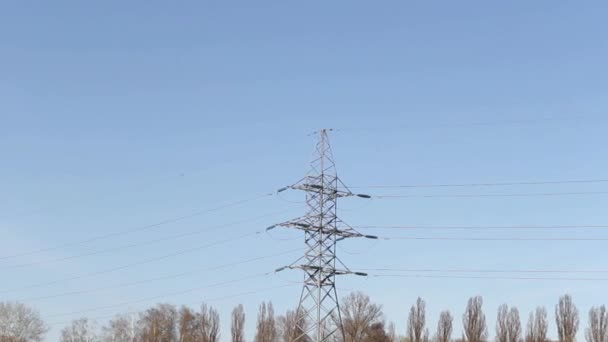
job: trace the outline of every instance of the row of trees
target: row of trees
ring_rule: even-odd
[[[61,331],[60,342],[218,342],[220,338],[220,318],[217,310],[205,304],[197,311],[187,307],[178,308],[168,304],[160,304],[136,315],[122,315],[110,320],[99,332],[93,322],[85,318],[74,321]],[[397,336],[394,323],[386,324],[381,306],[372,302],[366,295],[356,291],[342,300],[341,311],[345,339],[339,338],[335,342],[428,342],[432,339],[437,342],[459,341],[464,342],[483,342],[489,339],[486,317],[482,309],[483,301],[481,297],[473,297],[469,299],[462,317],[462,338],[452,339],[454,317],[449,311],[440,312],[435,334],[431,337],[426,322],[426,302],[419,297],[411,308],[408,315],[406,336]],[[549,324],[546,308],[539,307],[530,314],[525,332],[522,326],[518,309],[502,304],[498,310],[495,331],[495,342],[547,342]],[[0,303],[0,342],[40,342],[48,330],[37,312],[21,304],[15,303]],[[276,317],[272,303],[261,303],[258,312],[254,342],[291,342],[304,332],[296,328],[296,322],[306,321],[301,313],[290,311]],[[579,328],[579,313],[570,296],[566,295],[560,298],[555,310],[555,320],[559,342],[574,342]],[[608,342],[608,313],[605,306],[591,308],[589,315],[589,320],[585,335],[587,342]],[[238,305],[231,313],[230,341],[235,342],[245,342],[245,312],[242,305]]]

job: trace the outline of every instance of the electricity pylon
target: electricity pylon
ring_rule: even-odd
[[[306,250],[303,256],[291,265],[279,268],[276,272],[286,269],[299,269],[304,271],[303,287],[298,307],[294,342],[318,342],[333,341],[338,337],[344,338],[344,334],[337,291],[335,285],[335,276],[349,274],[364,276],[368,274],[350,271],[336,255],[336,242],[349,238],[359,237],[375,239],[375,236],[360,234],[337,217],[337,198],[354,196],[364,198],[371,198],[367,195],[352,193],[338,178],[328,136],[328,130],[323,129],[317,132],[318,138],[310,172],[301,180],[293,185],[277,190],[281,192],[290,189],[303,190],[306,194],[307,214],[301,217],[269,227],[268,231],[278,226],[298,229],[304,231]]]

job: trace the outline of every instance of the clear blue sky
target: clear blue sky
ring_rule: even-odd
[[[340,1],[322,2],[244,2],[71,1],[11,2],[0,4],[0,255],[11,255],[137,227],[268,192],[298,180],[305,173],[314,142],[307,134],[324,126],[341,130],[331,136],[340,174],[346,184],[425,184],[606,178],[606,139],[608,95],[606,2],[509,1],[383,2]],[[284,284],[301,276],[294,272],[81,314],[57,315],[126,302],[269,271],[295,260],[297,253],[215,271],[84,294],[34,301],[26,299],[137,281],[297,249],[302,243],[294,233],[276,231],[275,240],[261,235],[90,278],[59,282],[50,286],[28,289],[23,286],[110,268],[252,232],[302,214],[301,193],[263,199],[137,233],[0,261],[2,283],[0,300],[22,300],[38,309],[49,323],[62,323],[81,316],[95,317],[141,309],[157,302],[197,305],[202,301]],[[473,279],[340,278],[340,288],[362,290],[383,306],[402,334],[408,309],[418,295],[427,299],[431,331],[440,310],[449,308],[456,317],[456,335],[460,334],[460,318],[469,295],[483,295],[492,338],[497,305],[505,302],[519,307],[523,321],[536,305],[547,306],[551,318],[550,335],[556,337],[552,310],[560,294],[572,293],[584,319],[591,305],[608,304],[606,282]],[[341,205],[343,219],[354,225],[427,225],[608,224],[607,195],[594,196],[433,198],[350,200]],[[350,268],[392,268],[608,269],[606,242],[475,242],[407,241],[345,242],[341,255]],[[524,187],[373,190],[373,194],[477,194],[592,191],[608,191],[608,183]],[[246,305],[250,338],[258,302],[271,299],[280,312],[297,304],[298,286],[209,302],[221,311],[226,338],[230,309],[239,302]],[[393,236],[567,237],[608,237],[603,230],[441,232],[384,230],[375,233]],[[241,221],[248,221],[198,235],[58,262],[47,261]],[[61,325],[54,325],[47,339],[56,341]],[[14,269],[9,266],[40,261],[44,263]],[[606,272],[587,276],[607,278]]]

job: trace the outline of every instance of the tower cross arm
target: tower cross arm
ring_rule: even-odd
[[[277,194],[290,189],[299,190],[307,192],[320,193],[327,196],[340,197],[356,197],[368,199],[372,199],[371,195],[354,193],[349,190],[347,191],[337,189],[332,187],[324,186],[316,184],[303,183],[299,183],[292,185],[288,186],[278,189]]]
[[[306,271],[310,271],[321,272],[329,274],[338,275],[351,275],[366,276],[369,274],[362,272],[357,272],[348,270],[344,270],[336,269],[332,267],[322,267],[311,265],[295,265],[293,266],[286,266],[276,269],[274,273],[280,272],[286,269],[298,269]]]
[[[267,230],[271,230],[277,227],[293,228],[308,232],[317,232],[328,235],[330,234],[339,237],[339,240],[342,240],[346,238],[352,238],[359,237],[371,239],[376,239],[379,237],[372,235],[368,235],[359,233],[351,229],[345,229],[345,230],[334,228],[327,227],[317,226],[302,222],[295,220],[297,221],[289,221],[273,225],[265,229]]]

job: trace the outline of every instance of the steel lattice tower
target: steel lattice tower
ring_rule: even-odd
[[[324,129],[317,132],[318,139],[310,171],[307,176],[295,184],[278,190],[296,189],[306,192],[307,213],[303,216],[268,228],[272,229],[279,226],[304,230],[306,250],[303,256],[291,265],[277,269],[277,272],[287,269],[300,269],[304,271],[304,282],[297,313],[296,335],[293,342],[317,342],[334,341],[338,337],[344,337],[335,280],[336,275],[352,274],[366,276],[366,274],[349,270],[336,255],[336,246],[338,241],[353,237],[377,238],[373,236],[360,234],[337,217],[337,203],[339,198],[353,196],[368,198],[371,196],[352,193],[338,178],[328,137],[328,130]]]

